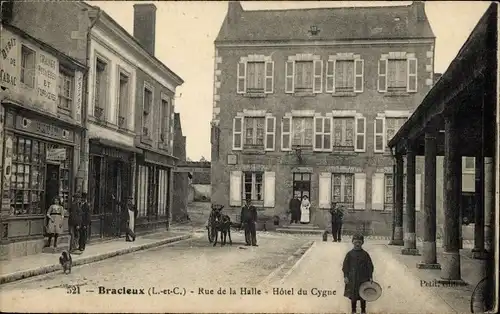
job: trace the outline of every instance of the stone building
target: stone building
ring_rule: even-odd
[[[292,196],[309,196],[312,204],[311,223],[323,227],[329,224],[328,209],[332,200],[349,208],[345,219],[347,224],[363,225],[375,234],[390,234],[392,221],[393,191],[391,151],[387,147],[387,142],[410,115],[433,85],[435,37],[426,16],[424,2],[417,1],[408,6],[335,8],[247,11],[237,2],[230,2],[228,11],[215,42],[214,102],[212,128],[212,200],[235,210],[242,205],[243,200],[248,197],[269,216],[285,214]],[[419,166],[416,179],[417,211],[421,206],[422,180]]]
[[[181,221],[187,218],[187,212],[188,190],[190,172],[181,172],[177,171],[173,173],[174,178],[173,189],[174,196],[172,207],[172,222]],[[183,134],[181,121],[179,113],[175,113],[174,118],[174,155],[178,160],[178,164],[184,164],[186,161],[186,138]]]
[[[63,207],[68,208],[76,183],[75,179],[80,163],[80,151],[83,127],[82,107],[84,94],[84,82],[85,64],[48,43],[36,38],[31,30],[22,27],[26,20],[26,16],[18,12],[12,3],[2,3],[3,9],[1,22],[0,95],[0,163],[1,173],[0,250],[2,259],[40,253],[44,245],[44,236],[47,211],[55,197],[61,197]],[[60,245],[66,239],[60,237]],[[12,9],[7,11],[6,6]]]

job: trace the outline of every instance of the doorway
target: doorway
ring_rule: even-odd
[[[46,178],[45,187],[46,185],[45,194],[45,200],[46,212],[52,203],[53,205],[54,198],[59,195],[60,173],[60,168],[58,164],[53,164],[47,163],[46,168]]]
[[[311,174],[309,173],[294,173],[293,176],[293,196],[295,197],[299,196],[301,200],[304,196],[307,196],[311,202],[310,190],[311,192]]]

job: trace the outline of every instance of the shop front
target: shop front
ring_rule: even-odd
[[[117,203],[125,200],[129,197],[134,195],[134,171],[136,154],[141,152],[140,150],[107,140],[99,139],[90,139],[89,167],[89,179],[88,196],[92,214],[92,222],[90,232],[90,238],[102,238],[119,237],[121,233],[120,227],[121,221],[120,208]]]
[[[57,120],[39,115],[33,112],[12,108],[4,102],[5,107],[4,128],[2,145],[4,153],[2,157],[3,169],[2,183],[1,226],[1,240],[2,256],[7,258],[42,252],[44,243],[43,239],[44,235],[45,214],[56,196],[59,196],[65,209],[69,208],[73,186],[74,170],[75,143],[79,141],[79,132]]]
[[[145,151],[143,156],[137,158],[136,191],[136,204],[138,211],[138,218],[136,222],[136,230],[146,230],[151,231],[159,229],[168,228],[171,218],[172,190],[172,183],[173,179],[172,174],[173,158]]]

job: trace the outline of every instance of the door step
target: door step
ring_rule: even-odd
[[[277,227],[276,232],[291,234],[308,234],[321,235],[324,231],[324,230],[317,228],[278,228]]]

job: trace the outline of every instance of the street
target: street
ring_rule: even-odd
[[[212,247],[206,238],[206,234],[197,234],[195,238],[171,245],[125,255],[74,268],[70,276],[58,272],[0,286],[2,311],[32,311],[49,310],[55,312],[68,311],[91,312],[99,311],[156,312],[216,311],[221,312],[247,311],[300,312],[350,312],[349,301],[343,295],[344,287],[341,270],[344,255],[351,246],[347,239],[343,243],[321,242],[315,238],[265,233],[258,235],[259,247],[243,247],[242,233],[233,232],[233,245]],[[409,272],[404,265],[395,260],[385,246],[376,242],[366,244],[366,250],[371,254],[375,267],[374,279],[383,287],[383,295],[379,300],[368,304],[368,312],[388,312],[449,313],[453,310],[429,288],[421,287],[420,281]],[[303,255],[296,253],[311,240],[316,240],[311,248]]]

